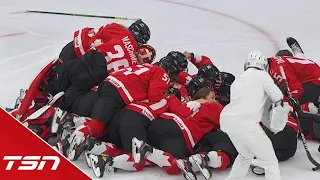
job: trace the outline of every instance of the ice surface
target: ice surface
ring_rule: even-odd
[[[19,89],[28,87],[31,81],[37,74],[41,68],[58,55],[64,45],[72,40],[74,31],[85,26],[97,27],[113,21],[129,25],[132,21],[67,16],[36,14],[11,14],[9,13],[24,10],[36,10],[53,11],[128,17],[141,18],[150,26],[152,35],[150,42],[157,50],[157,58],[163,57],[169,50],[187,50],[209,56],[217,66],[223,70],[239,75],[243,70],[243,62],[250,50],[260,50],[267,56],[273,55],[278,48],[287,48],[285,38],[291,36],[297,38],[308,57],[319,63],[320,57],[319,53],[320,31],[319,15],[320,3],[316,0],[301,1],[297,0],[269,0],[265,1],[247,0],[226,0],[222,1],[216,0],[183,0],[171,2],[164,0],[137,0],[133,1],[125,0],[110,1],[100,0],[91,1],[79,0],[56,0],[52,1],[32,0],[0,0],[0,81],[1,85],[0,94],[0,107],[13,106],[15,99],[19,94]],[[312,166],[308,161],[302,145],[299,141],[299,146],[296,156],[286,162],[279,164],[284,178],[289,180],[320,179],[320,172],[311,171]],[[180,176],[168,176],[160,168],[147,168],[141,172],[133,173],[121,171],[114,174],[106,174],[104,178],[111,179],[143,179],[147,180],[168,179],[184,179]],[[320,154],[317,150],[318,143],[309,142],[309,146],[314,157],[320,161]],[[224,179],[230,170],[224,171],[213,171],[213,179]],[[75,163],[91,176],[93,175],[82,159]],[[246,179],[264,179],[249,172]],[[195,72],[194,66],[190,65],[188,70]]]

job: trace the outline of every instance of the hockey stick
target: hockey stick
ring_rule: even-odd
[[[15,12],[10,14],[30,13],[34,13],[51,14],[59,15],[76,16],[85,17],[102,18],[114,19],[123,20],[139,20],[139,18],[129,18],[125,17],[109,16],[95,15],[89,14],[85,14],[69,13],[61,12],[45,11],[29,10],[24,10],[26,11]]]
[[[315,161],[311,155],[304,135],[303,132],[300,121],[298,115],[298,114],[295,110],[293,115],[297,122],[302,140],[304,148],[307,154],[307,156],[309,160],[312,164],[316,166],[317,167],[312,168],[313,171],[320,169],[320,164],[316,161]],[[278,67],[280,68],[281,75],[285,83],[285,86],[287,90],[288,97],[291,98],[292,98],[291,92],[289,88],[289,87],[284,70],[282,66]]]

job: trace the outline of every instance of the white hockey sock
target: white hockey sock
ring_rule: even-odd
[[[169,166],[167,167],[171,166],[171,162],[170,162],[169,158],[171,159],[173,158],[170,158],[172,155],[161,150],[154,148],[153,147],[153,152],[146,156],[146,159],[156,164],[160,167]]]
[[[137,171],[137,168],[133,165],[135,165],[135,162],[134,162],[131,154],[125,154],[121,155],[114,157],[114,161],[112,167],[124,170],[131,171]]]
[[[209,159],[208,166],[209,166],[213,168],[217,168],[221,167],[222,163],[221,158],[216,151],[211,151],[207,154],[210,160]]]
[[[77,128],[82,125],[84,125],[85,122],[90,120],[90,118],[88,118],[80,116],[74,116],[73,121],[75,124],[75,128]]]

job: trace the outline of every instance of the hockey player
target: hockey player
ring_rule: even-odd
[[[105,57],[101,54],[101,62],[99,66],[99,57],[95,56],[101,52],[90,51],[79,59],[78,59],[60,64],[62,66],[55,70],[55,65],[51,63],[42,71],[32,83],[25,96],[29,98],[23,99],[20,106],[11,113],[15,116],[20,116],[20,120],[24,121],[29,117],[29,119],[25,124],[43,138],[47,139],[50,132],[49,126],[52,124],[47,120],[52,118],[60,109],[75,113],[82,116],[90,116],[90,115],[94,100],[97,96],[97,93],[92,89],[95,85],[99,85],[105,76],[114,71],[106,71]],[[150,63],[155,59],[155,51],[151,46],[145,45],[141,45],[138,50],[137,59],[139,63],[144,63],[150,60]],[[41,110],[41,113],[35,113],[35,112],[50,102],[51,102],[47,110]],[[118,62],[119,58],[114,58],[112,62],[115,64]],[[34,102],[34,103],[31,109],[29,109],[30,105]],[[61,108],[58,110],[53,108],[55,107],[53,106]],[[29,116],[34,113],[36,114],[30,117]],[[46,111],[51,113],[42,113]],[[125,67],[123,65],[120,69]],[[58,91],[64,91],[62,93]]]
[[[211,169],[223,170],[231,166],[236,158],[238,153],[227,134],[222,131],[218,129],[214,129],[204,135],[194,148],[193,150],[193,154],[187,159],[182,160],[178,160],[180,164],[184,164],[182,171],[186,174],[193,175],[190,177],[185,178],[187,179],[196,179],[194,172],[200,171],[206,180],[210,179],[212,174]]]
[[[169,86],[171,81],[175,80],[180,71],[179,70],[179,64],[177,60],[168,58],[165,63],[161,63],[160,67],[147,64],[139,65],[124,69],[107,77],[103,83],[101,83],[98,89],[98,97],[94,104],[91,116],[92,120],[86,125],[80,126],[72,133],[70,147],[67,153],[69,159],[76,160],[84,149],[85,148],[83,143],[88,136],[99,137],[103,131],[106,124],[108,126],[114,114],[115,114],[126,105],[135,101],[141,101],[147,98],[151,104],[153,102],[158,102],[163,98],[166,91]]]
[[[80,33],[81,31],[77,34],[82,34],[84,39],[79,39],[83,44],[77,48],[83,50],[82,54],[79,54],[75,61],[69,61],[64,63],[60,60],[49,63],[45,69],[39,74],[30,87],[29,91],[26,95],[26,100],[22,104],[21,108],[13,113],[14,116],[23,116],[26,110],[31,104],[36,97],[34,91],[38,91],[39,88],[42,93],[38,93],[41,100],[39,104],[45,104],[53,98],[58,92],[65,91],[65,96],[64,103],[55,104],[61,108],[68,110],[73,102],[75,97],[86,92],[96,85],[98,85],[108,75],[122,68],[128,67],[131,65],[138,64],[145,60],[149,59],[148,63],[152,62],[155,52],[151,46],[142,46],[142,51],[137,47],[138,42],[147,42],[150,37],[150,32],[148,26],[140,20],[134,23],[127,29],[118,24],[109,25],[114,28],[104,28],[96,38],[106,37],[103,43],[91,48],[88,46],[85,51],[83,45],[85,40],[90,41],[84,37],[90,37],[84,33]],[[144,58],[145,54],[149,54],[149,58]],[[144,53],[142,57],[139,58],[139,53]],[[110,37],[106,35],[109,33]]]
[[[283,51],[279,51],[275,57],[268,58],[269,66],[269,71],[272,77],[282,83],[282,80],[279,68],[279,65],[283,67],[287,77],[290,90],[292,95],[294,99],[299,101],[301,105],[302,104],[310,102],[317,103],[320,95],[320,68],[318,64],[309,59],[303,58],[304,56],[303,52],[300,46],[297,41],[292,37],[287,38],[287,43],[292,50],[295,57],[293,57],[291,52],[287,50]]]
[[[139,164],[134,163],[133,158],[131,153],[132,149],[131,143],[134,136],[144,141],[147,141],[147,128],[152,121],[157,118],[159,114],[165,111],[178,114],[180,116],[189,116],[192,112],[189,106],[181,103],[177,96],[179,96],[179,91],[170,87],[168,90],[168,94],[178,93],[174,96],[170,95],[160,101],[160,102],[152,104],[145,102],[134,102],[128,105],[123,109],[118,112],[114,117],[109,126],[109,136],[110,142],[115,144],[118,148],[123,148],[126,153],[118,156],[114,156],[103,153],[97,154],[97,151],[92,149],[86,154],[91,153],[90,157],[91,167],[96,176],[101,177],[103,176],[104,169],[112,169],[116,168],[131,171],[138,171],[142,170],[145,165],[145,161]],[[107,156],[109,157],[102,157]]]
[[[235,80],[231,86],[231,101],[223,110],[220,117],[221,130],[227,133],[239,154],[234,163],[231,171],[227,179],[229,180],[240,179],[244,178],[250,166],[250,164],[254,156],[258,158],[263,166],[266,170],[266,178],[271,180],[281,180],[280,173],[277,159],[271,142],[259,124],[262,119],[265,108],[269,108],[270,103],[267,103],[267,97],[273,102],[281,101],[284,96],[267,72],[268,61],[264,57],[260,51],[253,51],[249,53],[248,58],[245,62],[244,68],[245,72],[240,77]]]
[[[141,20],[137,20],[128,27],[128,28],[120,24],[116,23],[110,23],[102,26],[97,30],[94,28],[86,27],[74,32],[74,39],[63,48],[59,56],[62,61],[66,61],[78,58],[82,56],[92,48],[102,44],[106,43],[115,39],[122,39],[124,34],[128,35],[132,34],[138,44],[146,44],[150,38],[150,31],[148,26]],[[131,47],[128,46],[134,53],[132,44]]]
[[[189,117],[184,117],[171,113],[163,113],[159,118],[152,122],[148,130],[148,138],[150,145],[144,142],[134,138],[132,143],[133,147],[134,160],[138,163],[143,162],[144,158],[156,164],[164,169],[169,174],[176,174],[180,173],[179,165],[184,166],[183,164],[177,164],[176,160],[186,158],[186,152],[189,152],[205,133],[219,126],[219,115],[223,107],[219,104],[215,102],[215,95],[211,88],[202,88],[195,94],[195,101],[191,101],[188,103],[200,103],[198,108],[192,108],[193,112]],[[195,107],[196,104],[188,105]]]

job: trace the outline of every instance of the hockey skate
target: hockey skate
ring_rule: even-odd
[[[85,151],[84,152],[86,160],[86,163],[89,168],[91,168],[90,153],[91,155],[92,151],[96,151],[98,148],[98,153],[102,153],[101,152],[101,151],[99,152],[99,149],[102,149],[98,147],[100,146],[102,142],[97,140],[97,139],[93,137],[88,137],[86,141],[87,141],[86,144],[88,145]]]
[[[188,160],[184,159],[180,159],[176,160],[177,165],[182,172],[185,179],[188,180],[197,180],[197,178],[191,167],[192,165]]]
[[[134,137],[132,140],[132,152],[133,158],[135,163],[141,164],[146,156],[151,153],[153,152],[153,147],[142,141],[141,141]]]
[[[51,130],[53,133],[55,132],[59,141],[63,141],[67,136],[68,134],[70,137],[71,133],[75,130],[75,124],[73,120],[74,119],[74,115],[72,113],[68,113],[58,108],[55,109],[57,109],[52,123]]]
[[[292,51],[295,56],[297,53],[305,54],[304,53],[302,49],[297,40],[291,37],[288,37],[286,40],[288,45]]]
[[[207,154],[208,153],[202,153],[200,154],[196,154],[191,156],[192,159],[195,163],[205,179],[207,180],[211,178],[212,174],[210,167],[209,168],[208,163],[210,160]]]
[[[66,152],[68,160],[76,161],[85,150],[87,150],[91,149],[93,145],[89,139],[88,141],[89,136],[86,136],[80,131],[75,130],[71,135],[70,140],[70,147],[69,147]]]
[[[20,89],[20,93],[18,97],[17,97],[14,105],[13,108],[5,108],[7,112],[9,112],[13,110],[18,108],[22,101],[22,100],[24,97],[26,93],[26,90],[24,89]]]
[[[66,139],[62,141],[58,141],[57,143],[53,145],[53,148],[61,154],[65,156],[66,158],[67,156],[67,150],[70,146],[70,143],[67,138]],[[70,136],[71,135],[67,136],[70,137]]]
[[[95,175],[96,176],[100,178],[103,177],[105,171],[109,172],[113,172],[113,174],[116,170],[116,169],[112,167],[113,163],[114,162],[113,157],[107,156],[95,155],[92,154],[88,155],[90,163],[91,163],[91,168],[93,172]]]

